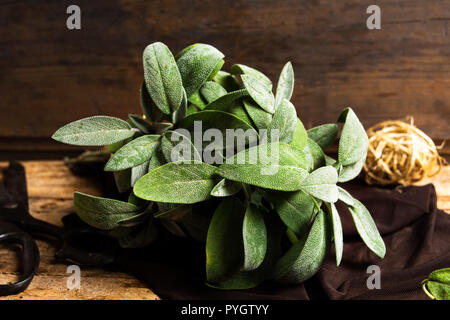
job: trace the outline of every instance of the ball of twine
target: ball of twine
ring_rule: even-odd
[[[375,184],[380,185],[390,185],[395,184],[408,185],[421,180],[427,176],[429,177],[437,174],[440,170],[443,164],[443,159],[439,156],[436,145],[426,134],[413,125],[413,118],[409,117],[409,123],[402,121],[385,121],[375,125],[367,130],[367,134],[369,138],[369,144],[367,156],[364,166],[365,181],[371,185]]]

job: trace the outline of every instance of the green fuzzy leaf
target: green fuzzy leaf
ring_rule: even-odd
[[[214,172],[216,168],[205,163],[192,161],[188,163],[183,162],[171,162],[151,171],[140,179],[135,185],[133,190],[135,195],[140,198],[157,202],[178,203],[183,203],[188,204],[206,200],[210,197],[210,193],[216,183],[216,178]]]
[[[283,99],[290,100],[293,92],[294,84],[294,73],[291,62],[287,62],[281,71],[277,85],[276,96],[276,102],[275,104],[277,108],[283,100]]]
[[[253,68],[240,64],[236,64],[232,66],[231,70],[231,74],[235,75],[236,74],[243,74],[251,76],[256,79],[260,82],[266,87],[270,90],[272,90],[272,83],[270,79],[265,75],[261,72]]]
[[[195,91],[189,98],[188,96],[188,101],[192,104],[196,106],[201,110],[203,110],[206,106],[207,102],[205,100],[201,95],[199,91]],[[188,110],[189,112],[189,108],[188,106]]]
[[[350,165],[344,166],[339,170],[339,176],[338,181],[341,182],[346,182],[351,180],[357,177],[360,173],[364,165],[366,159],[365,155],[364,157],[355,163]]]
[[[305,129],[303,124],[299,118],[297,118],[295,130],[294,135],[291,142],[289,144],[293,147],[302,150],[304,149],[307,143],[307,133]]]
[[[143,54],[144,77],[147,90],[150,96],[156,105],[163,113],[168,114],[178,109],[181,103],[183,95],[183,85],[181,76],[174,58],[167,46],[160,42],[156,42],[146,47]]]
[[[155,150],[155,151],[149,162],[148,172],[149,172],[165,164],[166,162],[163,154],[161,148],[159,148]]]
[[[161,149],[165,159],[168,162],[174,162],[184,160],[192,160],[201,161],[201,156],[189,138],[181,133],[177,131],[166,131],[162,137],[161,145]]]
[[[427,295],[432,296],[429,298],[433,298],[437,300],[450,300],[450,268],[446,268],[442,269],[436,270],[430,274],[428,279],[423,282],[424,287],[426,284],[426,291]]]
[[[272,130],[277,129],[280,142],[290,143],[293,139],[296,129],[298,123],[297,120],[297,116],[295,108],[288,100],[284,99],[279,105],[270,124],[267,129],[266,134],[270,140],[272,135]]]
[[[226,94],[215,100],[207,105],[204,110],[215,110],[226,111],[228,112],[235,101],[243,97],[248,96],[248,94],[247,90],[243,89],[235,91]]]
[[[207,281],[211,283],[219,282],[225,279],[231,274],[239,270],[243,262],[243,249],[242,226],[245,209],[240,200],[235,197],[230,197],[223,200],[215,211],[208,230],[206,246],[206,267]]]
[[[385,255],[386,250],[384,242],[379,233],[375,223],[371,216],[369,212],[363,204],[353,197],[354,205],[348,207],[351,214],[357,230],[362,239],[367,246],[372,251],[382,259]]]
[[[268,192],[267,196],[274,206],[276,211],[285,225],[294,233],[300,236],[304,235],[308,230],[314,214],[315,205],[312,197],[302,191],[297,191],[293,192]]]
[[[152,122],[151,125],[153,131],[157,134],[161,134],[166,131],[172,128],[173,128],[173,124],[169,122]]]
[[[217,65],[224,56],[222,53],[212,46],[204,44],[197,44],[178,57],[177,58],[177,63],[184,87],[188,98],[198,90],[213,74],[217,69]]]
[[[211,81],[207,81],[200,89],[201,94],[207,102],[208,103],[210,103],[227,94],[227,91],[219,84],[215,82]]]
[[[342,258],[343,250],[343,236],[342,225],[340,217],[338,212],[334,204],[332,203],[328,203],[328,209],[330,216],[331,214],[332,222],[334,239],[336,256],[336,265],[339,266],[341,262]]]
[[[339,143],[338,158],[339,163],[345,166],[353,164],[366,157],[368,146],[368,138],[363,126],[351,108],[346,108],[341,114],[338,121],[344,123]]]
[[[217,168],[217,174],[227,179],[265,188],[283,191],[294,191],[298,190],[303,186],[302,182],[307,175],[306,167],[307,163],[303,153],[283,143],[272,143],[270,144],[263,144],[241,151]]]
[[[325,165],[325,155],[320,147],[314,141],[309,138],[307,138],[306,144],[304,148],[303,147],[303,152],[306,156],[309,164],[308,167],[308,171],[310,172],[319,168]]]
[[[104,230],[110,230],[119,226],[119,221],[130,218],[139,214],[140,208],[130,203],[121,201],[93,196],[78,192],[74,192],[74,203],[75,211],[82,220],[93,227]]]
[[[154,214],[154,218],[161,219],[166,219],[174,221],[179,221],[184,217],[189,214],[192,213],[192,205],[183,205],[168,203],[160,203],[162,202],[158,203],[159,208],[158,212]]]
[[[145,162],[132,168],[131,171],[131,178],[130,187],[133,187],[138,180],[147,173],[148,173],[149,163],[151,161],[145,161]]]
[[[323,124],[325,125],[320,125],[312,128],[307,131],[307,133],[308,137],[314,141],[324,150],[330,146],[336,139],[338,134],[338,126],[335,124]]]
[[[242,270],[248,271],[257,269],[263,262],[267,248],[267,232],[264,220],[262,214],[255,205],[249,204],[245,213],[242,229],[244,249],[244,262]]]
[[[289,283],[302,283],[318,272],[325,258],[330,246],[331,231],[328,221],[325,217],[324,212],[321,210],[317,215],[310,231],[306,239],[302,239],[295,243],[288,251],[278,262],[276,266],[275,276],[280,282]]]
[[[153,133],[152,132],[152,128],[148,122],[140,116],[138,115],[133,114],[129,114],[128,118],[132,126],[138,129],[145,134]]]
[[[272,120],[272,115],[259,107],[252,99],[248,98],[244,99],[243,100],[243,105],[249,116],[255,125],[257,129],[266,129],[270,124]]]
[[[180,106],[177,110],[173,112],[172,116],[172,120],[175,124],[182,120],[187,114],[188,103],[186,95],[186,93],[183,88],[183,96],[182,101]]]
[[[327,165],[333,166],[338,170],[338,174],[340,174],[339,170],[333,165],[337,164],[337,160],[336,160],[333,158],[329,156],[328,157],[325,153],[324,157],[325,159],[325,165],[329,166]]]
[[[122,141],[133,136],[136,132],[127,122],[117,118],[106,116],[94,116],[92,117],[84,118],[70,123],[57,130],[52,136],[54,140],[68,144],[83,146],[99,146],[108,145]]]
[[[333,203],[337,201],[339,193],[336,183],[338,178],[336,169],[330,166],[326,166],[317,169],[308,175],[302,182],[301,189],[307,193],[317,198],[327,202]]]
[[[211,192],[211,195],[215,197],[225,197],[233,195],[240,191],[242,189],[242,185],[241,183],[225,179],[222,179],[222,180],[218,182]]]
[[[227,92],[235,91],[239,89],[240,88],[239,83],[236,78],[236,77],[227,72],[223,71],[220,71],[214,76],[213,81],[219,84],[224,88],[225,88]]]
[[[248,92],[248,93],[259,106],[266,111],[272,114],[275,112],[275,99],[271,89],[264,85],[264,84],[254,77],[246,74],[241,76],[244,85]]]
[[[140,100],[142,109],[147,120],[152,121],[160,121],[163,115],[162,111],[158,108],[151,98],[149,94],[146,86],[145,81],[143,81],[140,90]]]
[[[131,169],[125,169],[127,170],[115,171],[113,173],[115,182],[118,192],[121,193],[127,192],[131,187]]]
[[[353,197],[344,189],[338,186],[338,190],[339,194],[338,196],[339,200],[340,200],[344,203],[349,206],[353,206],[354,204]]]
[[[118,171],[134,167],[143,163],[150,159],[154,151],[158,147],[160,136],[158,135],[145,135],[131,141],[118,150],[110,159],[107,163],[104,170],[107,171]]]

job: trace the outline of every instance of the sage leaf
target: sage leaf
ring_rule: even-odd
[[[202,110],[206,107],[207,103],[203,97],[201,95],[199,91],[195,91],[189,98],[188,96],[188,101],[192,104],[199,108],[201,110]],[[189,108],[188,109],[189,111]]]
[[[343,236],[342,225],[340,217],[338,212],[334,204],[333,203],[329,203],[327,204],[329,213],[331,216],[333,231],[335,247],[336,257],[336,265],[339,266],[341,262],[342,258],[343,250]]]
[[[136,216],[139,212],[140,208],[132,204],[112,199],[97,197],[78,192],[74,192],[74,205],[77,215],[86,223],[96,228],[104,230],[110,230],[119,226],[119,221]]]
[[[259,107],[254,101],[248,98],[244,99],[243,100],[243,105],[249,116],[255,125],[257,129],[266,129],[270,124],[272,120],[272,115]]]
[[[188,98],[202,86],[213,74],[217,70],[217,66],[224,56],[220,51],[210,45],[202,44],[197,44],[189,49],[183,54],[176,59],[179,71],[181,75],[183,85],[186,91],[186,94]]]
[[[308,230],[314,214],[314,210],[315,206],[314,201],[311,196],[302,191],[297,191],[293,192],[267,192],[267,197],[273,204],[276,211],[285,225],[296,234],[301,236],[307,232]]]
[[[364,165],[366,159],[366,155],[364,157],[357,161],[356,163],[345,166],[342,166],[340,170],[339,171],[339,176],[338,181],[341,182],[346,182],[351,180],[357,177],[360,173]]]
[[[134,187],[135,183],[143,176],[148,172],[149,164],[149,160],[148,160],[139,165],[136,166],[131,169],[131,178],[130,187]]]
[[[231,74],[235,75],[236,74],[243,74],[248,75],[256,79],[260,82],[266,87],[270,90],[272,90],[272,83],[270,79],[265,75],[261,72],[253,68],[240,64],[236,64],[232,66],[231,70]]]
[[[299,118],[297,118],[295,130],[294,135],[291,142],[289,144],[293,147],[302,150],[304,149],[307,143],[307,132],[305,129],[303,124]]]
[[[272,134],[272,130],[277,129],[280,142],[290,143],[293,139],[296,129],[297,123],[297,116],[295,108],[288,100],[284,99],[280,103],[269,126],[268,127],[266,132],[268,139],[271,139]]]
[[[183,85],[181,76],[174,58],[167,46],[160,42],[156,42],[146,47],[143,54],[144,77],[147,90],[150,96],[156,105],[163,113],[168,114],[178,109],[181,103],[183,95]]]
[[[219,84],[215,82],[211,81],[207,81],[200,89],[201,94],[207,102],[208,103],[210,103],[227,94],[227,91]]]
[[[182,205],[170,203],[158,203],[159,208],[158,212],[154,214],[154,218],[161,219],[166,219],[174,221],[179,221],[184,217],[187,215],[192,213],[192,205]]]
[[[325,160],[325,165],[329,166],[327,165],[333,166],[338,170],[338,174],[340,174],[339,170],[335,166],[336,163],[337,165],[337,160],[336,160],[333,158],[325,154],[324,156]],[[338,180],[340,183],[339,179],[338,177]]]
[[[368,146],[368,138],[363,126],[351,108],[346,108],[341,114],[338,121],[344,123],[339,143],[338,158],[339,163],[345,166],[355,163],[366,157]]]
[[[336,184],[338,178],[336,169],[330,166],[326,166],[317,169],[308,175],[302,182],[301,189],[307,193],[317,198],[327,202],[333,203],[337,201],[339,192]]]
[[[211,192],[211,195],[215,197],[225,197],[233,195],[240,191],[242,189],[242,185],[241,183],[225,179],[223,179],[217,183],[214,187]]]
[[[187,114],[188,103],[185,90],[183,88],[183,97],[179,108],[173,112],[172,117],[172,122],[176,124],[184,118]]]
[[[249,204],[245,213],[243,223],[242,229],[244,249],[244,264],[242,270],[248,271],[257,269],[263,263],[267,248],[267,232],[263,217],[261,213],[255,205]]]
[[[329,249],[330,240],[331,236],[330,227],[322,209],[317,215],[310,231],[306,239],[302,239],[295,243],[281,259],[276,264],[275,278],[284,283],[301,283],[312,277],[320,268]]]
[[[220,71],[214,76],[213,81],[219,84],[224,88],[225,88],[227,92],[235,91],[239,89],[240,88],[239,83],[236,78],[236,77],[227,72],[223,71]]]
[[[125,169],[127,170],[115,171],[114,170],[113,174],[116,186],[119,193],[123,193],[128,191],[131,187],[131,169]]]
[[[264,144],[249,148],[238,153],[217,168],[217,174],[227,179],[261,187],[269,189],[284,191],[294,191],[298,190],[303,186],[302,182],[308,174],[305,168],[307,164],[305,157],[300,151],[295,149],[284,143],[271,143],[269,144]]]
[[[153,101],[149,94],[146,86],[145,81],[143,81],[140,90],[140,101],[142,109],[147,120],[152,121],[160,121],[163,115],[162,111],[159,109]]]
[[[243,262],[243,249],[242,226],[245,208],[238,198],[232,197],[223,199],[214,213],[207,233],[206,252],[206,267],[207,281],[210,283],[217,283],[225,279],[229,275],[239,270]]]
[[[68,144],[83,146],[99,146],[108,145],[122,141],[131,137],[136,133],[127,122],[117,118],[106,116],[94,116],[92,117],[84,118],[70,123],[57,130],[52,136],[54,140]]]
[[[151,125],[153,131],[157,134],[161,134],[166,131],[172,128],[173,128],[173,124],[169,122],[152,122]]]
[[[340,200],[344,203],[349,206],[353,206],[354,204],[353,198],[346,190],[341,187],[338,186],[338,190],[339,194],[338,196],[339,200]]]
[[[216,167],[200,162],[192,161],[188,163],[183,161],[179,162],[171,162],[164,165],[151,171],[138,180],[133,189],[135,195],[143,199],[159,202],[176,203],[181,203],[188,204],[203,201],[210,197],[210,193],[216,183],[216,178],[214,172]]]
[[[294,84],[294,73],[291,62],[287,62],[281,71],[277,85],[276,94],[276,102],[275,104],[277,108],[283,100],[283,99],[290,100],[293,92]]]
[[[154,224],[152,219],[148,219],[148,222],[140,225],[134,228],[129,232],[125,235],[119,238],[119,245],[123,248],[141,248],[147,246],[156,240],[158,233],[158,231],[155,224]]]
[[[259,106],[266,111],[272,114],[275,112],[275,99],[273,94],[270,88],[266,87],[264,84],[254,77],[249,75],[244,74],[241,77],[244,85],[248,92],[248,93]]]
[[[369,212],[363,204],[358,200],[353,198],[354,205],[348,207],[351,214],[357,230],[362,239],[367,246],[372,251],[382,259],[385,255],[386,250],[384,242],[379,233],[377,229],[376,225]]]
[[[325,165],[325,155],[319,145],[309,138],[307,138],[305,147],[303,148],[303,152],[305,155],[307,159],[309,164],[307,168],[309,172],[310,172],[319,168]]]
[[[450,300],[450,268],[446,268],[433,271],[426,280],[423,281],[423,288],[425,292],[430,298],[438,300]]]
[[[152,132],[152,128],[148,122],[140,116],[138,115],[133,114],[129,114],[128,118],[132,126],[138,129],[145,134],[153,133]]]
[[[182,160],[194,160],[201,161],[201,156],[189,138],[178,131],[167,131],[162,135],[161,145],[161,149],[165,159],[168,162],[174,162]]]
[[[322,150],[324,150],[330,146],[336,139],[338,134],[338,126],[335,124],[324,124],[312,128],[307,131],[307,133],[308,137],[314,141],[320,146]]]
[[[230,108],[233,103],[234,102],[239,99],[245,96],[249,96],[247,90],[243,89],[239,90],[228,93],[224,95],[213,101],[206,106],[204,110],[212,110],[229,111]]]
[[[143,163],[150,159],[154,151],[159,144],[160,135],[145,135],[131,141],[118,150],[110,159],[107,163],[104,169],[106,171],[117,171],[126,169],[134,167]]]

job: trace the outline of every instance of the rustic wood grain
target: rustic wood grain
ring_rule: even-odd
[[[4,299],[77,299],[142,299],[149,300],[160,299],[141,282],[130,275],[117,272],[109,272],[99,268],[81,268],[81,289],[68,290],[66,283],[69,276],[66,272],[67,265],[60,263],[56,263],[54,258],[55,248],[47,242],[37,240],[40,251],[41,261],[38,272],[27,290],[20,294],[1,298]],[[61,218],[70,213],[74,212],[73,203],[73,191],[79,191],[95,195],[100,195],[100,188],[98,183],[92,179],[72,175],[62,161],[29,161],[23,163],[26,171],[30,213],[37,218],[61,226],[62,224]],[[18,275],[17,252],[13,248],[0,245],[0,283],[6,283],[16,280]],[[0,171],[7,167],[8,163],[0,162]]]
[[[411,115],[415,117],[417,126],[434,138],[450,139],[450,49],[449,36],[450,2],[441,0],[388,0],[381,2],[382,30],[367,30],[366,25],[366,8],[374,2],[370,0],[317,1],[309,0],[268,1],[220,0],[210,1],[188,0],[146,1],[117,0],[77,1],[82,11],[82,30],[70,31],[65,27],[66,9],[72,1],[23,0],[25,1],[0,1],[0,138],[47,138],[59,127],[68,122],[87,116],[101,114],[124,117],[129,113],[140,112],[138,90],[143,77],[141,55],[145,45],[155,41],[163,41],[175,52],[194,42],[211,43],[226,54],[226,70],[234,63],[249,64],[265,72],[275,82],[284,63],[289,60],[293,63],[296,79],[293,101],[306,126],[335,121],[340,111],[347,106],[353,107],[366,127],[387,119],[396,119]],[[60,144],[54,147],[67,148]]]

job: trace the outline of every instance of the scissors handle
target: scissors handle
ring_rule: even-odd
[[[33,238],[11,224],[3,223],[0,232],[0,242],[9,242],[18,244],[22,246],[22,267],[23,271],[18,281],[12,284],[0,285],[0,296],[4,296],[19,293],[23,291],[27,288],[34,276],[38,268],[40,260],[40,256],[38,248]]]

